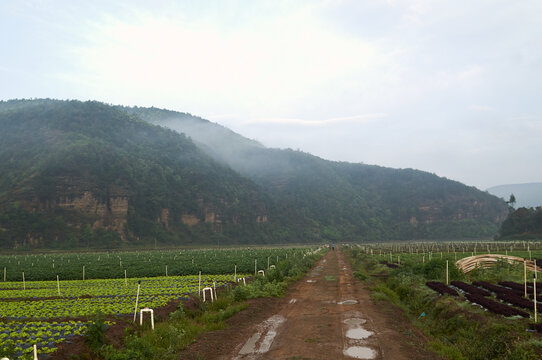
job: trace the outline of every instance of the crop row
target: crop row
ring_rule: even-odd
[[[505,304],[489,299],[486,297],[476,294],[465,294],[465,296],[470,302],[475,303],[483,307],[496,314],[499,314],[507,317],[512,316],[516,316],[529,317],[529,314],[520,310],[514,308]]]
[[[458,292],[453,289],[440,282],[431,281],[427,282],[426,281],[426,286],[441,294],[442,295],[447,294],[453,296],[458,296]]]
[[[451,284],[455,287],[460,289],[464,292],[472,294],[477,294],[483,296],[491,296],[491,293],[485,290],[473,285],[460,281],[452,281]]]
[[[526,313],[516,309],[505,304],[486,298],[491,295],[489,292],[479,288],[476,286],[481,286],[491,291],[496,293],[496,297],[500,300],[512,305],[529,310],[534,310],[534,302],[527,299],[519,295],[517,291],[485,282],[475,282],[471,285],[458,281],[453,281],[452,285],[464,291],[465,296],[468,300],[481,306],[497,314],[508,316],[519,315],[525,317],[530,316]],[[456,296],[455,290],[451,289],[443,283],[437,282],[427,282],[426,285],[441,294],[448,294]]]
[[[24,271],[26,280],[38,280],[42,281],[55,280],[58,274],[61,279],[68,280],[83,279],[83,271],[86,279],[97,279],[124,278],[125,269],[128,277],[153,277],[169,275],[179,276],[196,274],[200,271],[204,274],[228,274],[233,273],[236,267],[238,272],[253,273],[257,270],[265,270],[271,265],[277,265],[279,261],[291,258],[300,258],[316,249],[310,248],[295,248],[288,249],[280,248],[272,249],[240,249],[218,250],[185,250],[126,252],[93,253],[22,255],[0,255],[0,282],[5,274],[6,281],[22,281],[22,275]]]
[[[18,282],[14,283],[12,282],[0,283],[0,300],[11,299],[38,299],[59,296],[59,288],[60,290],[60,297],[73,297],[90,296],[94,297],[117,296],[125,296],[134,295],[136,292],[138,281],[141,281],[141,295],[177,294],[191,292],[197,292],[199,277],[196,275],[192,276],[174,276],[137,279],[133,278],[127,279],[106,279],[58,281],[38,281],[26,282],[24,290],[23,283]],[[234,275],[202,275],[201,278],[203,284],[213,284],[214,281],[218,287],[234,280]],[[247,275],[237,273],[238,277]]]
[[[58,344],[73,336],[85,334],[88,325],[92,322],[71,321],[59,322],[47,322],[33,321],[29,322],[11,321],[9,322],[0,322],[0,353],[11,358],[22,359],[33,359],[33,344],[37,345],[38,355],[45,355],[55,351]],[[106,322],[107,325],[111,325],[111,322]]]
[[[0,301],[0,313],[3,318],[11,319],[30,318],[59,318],[88,316],[99,310],[106,314],[113,314],[120,315],[132,313],[135,302],[137,290],[137,282],[131,278],[129,287],[119,284],[119,280],[83,281],[70,281],[71,286],[66,286],[67,292],[73,296],[72,298],[34,299],[30,297],[18,300]],[[163,306],[173,299],[179,298],[198,291],[199,281],[198,276],[190,276],[188,277],[167,277],[148,279],[141,281],[139,302],[140,306],[153,308]],[[212,286],[222,286],[234,280],[234,275],[202,276],[201,287]],[[5,296],[15,296],[15,300],[22,292],[4,291]],[[80,283],[94,283],[100,286],[78,286]],[[37,290],[27,290],[31,293]]]

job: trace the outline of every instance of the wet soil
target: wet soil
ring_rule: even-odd
[[[250,303],[248,309],[230,318],[226,329],[205,334],[181,354],[182,359],[233,360],[276,359],[411,359],[441,359],[438,355],[426,350],[426,339],[410,322],[397,307],[387,303],[374,304],[369,295],[369,291],[353,276],[350,266],[339,249],[328,253],[301,281],[291,287],[284,299],[258,299]]]

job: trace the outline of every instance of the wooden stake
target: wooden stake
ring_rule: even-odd
[[[137,321],[136,320],[137,315],[138,301],[139,297],[140,289],[141,280],[138,280],[138,285],[136,299],[134,315],[133,322]]]
[[[83,275],[82,279],[84,282],[85,278],[85,265],[83,265]]]
[[[449,267],[448,260],[446,260],[446,285],[449,285]]]
[[[125,286],[127,286],[127,272],[125,268],[124,272],[125,278]]]
[[[533,281],[534,305],[534,323],[537,323],[537,307],[536,290],[536,278],[534,278]]]
[[[235,264],[234,273],[234,282],[238,281],[237,280],[236,273],[237,267]]]
[[[201,271],[199,271],[199,275],[198,290],[198,295],[200,295],[201,291]]]
[[[524,260],[524,297],[527,298],[527,273],[526,260]]]
[[[57,275],[57,285],[58,295],[60,298],[60,292],[59,279],[59,275]]]
[[[23,284],[23,290],[27,289],[26,288],[25,283],[25,279],[24,272],[22,272]]]

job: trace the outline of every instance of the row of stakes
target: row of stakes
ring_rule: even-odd
[[[207,303],[207,298],[206,294],[209,293],[211,302],[214,302],[217,298],[216,286],[216,282],[213,282],[213,287],[206,287],[201,290],[201,270],[199,273],[198,294],[203,294],[203,301]],[[144,308],[140,310],[140,326],[143,322],[143,314],[149,312],[151,319],[151,327],[154,331],[154,316],[153,309],[148,308]],[[137,316],[138,302],[141,283],[139,279],[136,297],[136,301],[133,320],[135,323]],[[238,278],[235,273],[235,282],[242,282],[246,286],[246,277]],[[259,270],[257,274],[260,275],[265,276],[265,270]],[[271,267],[272,268],[276,267],[273,264]]]
[[[3,272],[3,281],[6,282],[7,280],[7,269],[8,268],[4,267]],[[24,291],[26,289],[25,278],[24,272],[22,272],[23,287]],[[83,264],[82,269],[82,279],[84,282],[85,278],[85,267]],[[268,256],[268,269],[274,269],[276,265],[271,265],[269,264],[269,260],[270,258]],[[125,269],[124,271],[125,285],[127,285],[127,270]],[[167,278],[168,274],[168,265],[165,265],[165,275]],[[257,261],[255,258],[255,273],[256,275],[257,265]],[[57,275],[57,284],[59,281],[59,275]],[[235,264],[235,275],[237,266]],[[277,263],[278,261],[278,255],[277,257]],[[59,297],[60,295],[60,289],[59,291]],[[122,267],[122,262],[120,264]],[[264,270],[259,270],[262,271]]]
[[[201,270],[199,273],[198,294],[203,293],[203,301],[206,302],[207,301],[206,294],[208,291],[210,294],[210,299],[212,303],[217,299],[216,286],[216,282],[213,282],[213,288],[209,287],[206,287],[201,290]],[[140,325],[144,324],[143,323],[143,313],[149,313],[151,321],[151,327],[154,331],[154,313],[153,309],[148,308],[144,308],[140,310]],[[138,286],[137,291],[135,308],[133,322],[135,322],[137,317],[137,313],[139,296],[141,284],[141,280],[138,280]],[[241,282],[241,280],[246,287],[246,281],[245,277],[237,278],[236,272],[234,276],[236,282]],[[34,349],[34,360],[38,360],[37,353],[37,345],[33,345]],[[265,270],[260,270],[256,273],[259,275],[265,276]],[[59,278],[57,274],[57,282],[59,295],[60,297]],[[8,358],[3,356],[0,360],[11,360]],[[270,268],[275,268],[275,266],[271,264]],[[24,272],[23,274],[23,282],[24,280]]]

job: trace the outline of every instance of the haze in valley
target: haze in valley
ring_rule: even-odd
[[[0,99],[45,98],[96,100],[114,104],[152,106],[191,113],[218,123],[270,147],[299,149],[327,159],[424,170],[483,189],[502,184],[541,182],[542,174],[539,157],[542,134],[542,103],[539,98],[542,75],[542,2],[536,0],[518,1],[430,1],[426,0],[314,1],[152,1],[104,1],[83,2],[47,1],[2,2],[0,14],[0,37],[3,47],[0,62]]]

